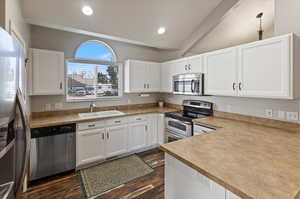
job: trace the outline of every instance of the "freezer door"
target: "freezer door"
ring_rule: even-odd
[[[19,60],[19,47],[17,43],[7,32],[0,28],[0,86],[0,127],[4,125],[9,123],[14,117],[15,109],[15,105],[17,85],[18,84],[17,80],[18,74],[17,75]]]

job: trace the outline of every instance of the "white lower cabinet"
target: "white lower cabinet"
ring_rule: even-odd
[[[164,133],[164,124],[163,126],[164,118],[164,114],[143,114],[127,117],[123,117],[107,120],[102,120],[94,122],[80,123],[77,127],[76,159],[76,165],[79,167],[108,158],[141,149],[155,146],[163,143]]]
[[[85,130],[77,133],[77,137],[76,139],[77,143],[76,152],[76,164],[77,166],[91,163],[105,158],[105,134],[106,132],[104,128],[101,129]]]
[[[107,128],[106,137],[106,158],[114,156],[127,152],[127,145],[128,129],[127,125],[124,125],[120,126],[116,126]]]
[[[226,193],[226,199],[241,199],[241,198],[231,192],[227,190]]]
[[[147,126],[147,144],[148,146],[152,146],[158,143],[158,126],[157,128],[158,120],[158,115],[156,114],[149,114],[147,118],[148,123]]]
[[[158,144],[160,144],[160,145],[165,143],[165,118],[164,114],[157,114],[157,134]]]
[[[241,199],[220,185],[216,183],[180,161],[169,155],[165,153],[165,199],[201,199]]]
[[[131,124],[129,124],[128,133],[128,147],[129,151],[137,150],[143,148],[147,146],[147,131],[148,125],[146,121],[144,122],[139,122]]]

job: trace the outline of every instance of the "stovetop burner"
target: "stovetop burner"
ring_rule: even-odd
[[[168,117],[179,120],[192,123],[193,118],[194,119],[206,117],[211,116],[213,113],[213,104],[209,102],[196,100],[185,100],[183,103],[183,111],[167,113],[166,116],[167,117]]]

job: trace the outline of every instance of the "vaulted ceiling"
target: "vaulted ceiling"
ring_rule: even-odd
[[[179,48],[183,43],[195,30],[201,23],[217,6],[223,0],[129,0],[23,0],[23,13],[28,23],[38,25],[61,29],[81,32],[86,31],[93,34],[103,36],[107,36],[113,39],[123,39],[125,42],[129,40],[134,43],[160,48],[175,49]],[[95,13],[91,16],[86,16],[82,14],[81,9],[83,5],[90,5],[93,9]],[[161,26],[165,26],[167,30],[164,35],[157,35],[157,29]]]
[[[115,40],[123,41],[135,44],[165,49],[179,49],[188,50],[193,47],[192,51],[199,51],[198,48],[211,48],[226,47],[227,43],[233,43],[238,39],[243,40],[244,37],[255,37],[257,29],[255,15],[261,11],[265,12],[265,27],[269,27],[273,24],[274,12],[274,0],[23,0],[23,14],[28,23],[38,25],[69,31],[92,35]],[[95,13],[91,16],[86,16],[80,11],[84,5],[90,5],[93,9]],[[162,26],[166,27],[166,33],[163,35],[157,35],[157,29]],[[210,47],[212,41],[216,46]],[[210,27],[205,29],[203,26]],[[200,45],[194,46],[200,42]],[[219,47],[216,43],[220,43]]]

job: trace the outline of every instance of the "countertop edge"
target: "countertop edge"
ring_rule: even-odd
[[[215,176],[201,168],[197,166],[191,162],[183,158],[164,147],[164,145],[161,145],[159,148],[166,153],[167,153],[185,164],[201,173],[201,174],[205,176],[227,189],[237,195],[243,199],[256,199],[244,193],[239,189],[229,184]]]
[[[137,109],[135,113],[132,109],[133,113],[125,113],[124,115],[120,115],[107,117],[84,118],[72,119],[60,121],[56,121],[50,122],[52,121],[43,122],[42,121],[40,125],[34,124],[32,123],[35,123],[31,121],[30,124],[30,128],[40,128],[50,126],[62,125],[67,124],[78,123],[91,122],[95,121],[104,120],[122,117],[137,115],[142,114],[149,114],[153,113],[162,114],[170,112],[177,111],[177,109],[171,108],[160,108],[156,107],[152,109],[158,109],[156,110],[147,110],[147,108],[139,112]],[[72,116],[72,114],[67,114],[66,117],[68,116]],[[163,109],[168,109],[168,111],[166,110]]]

